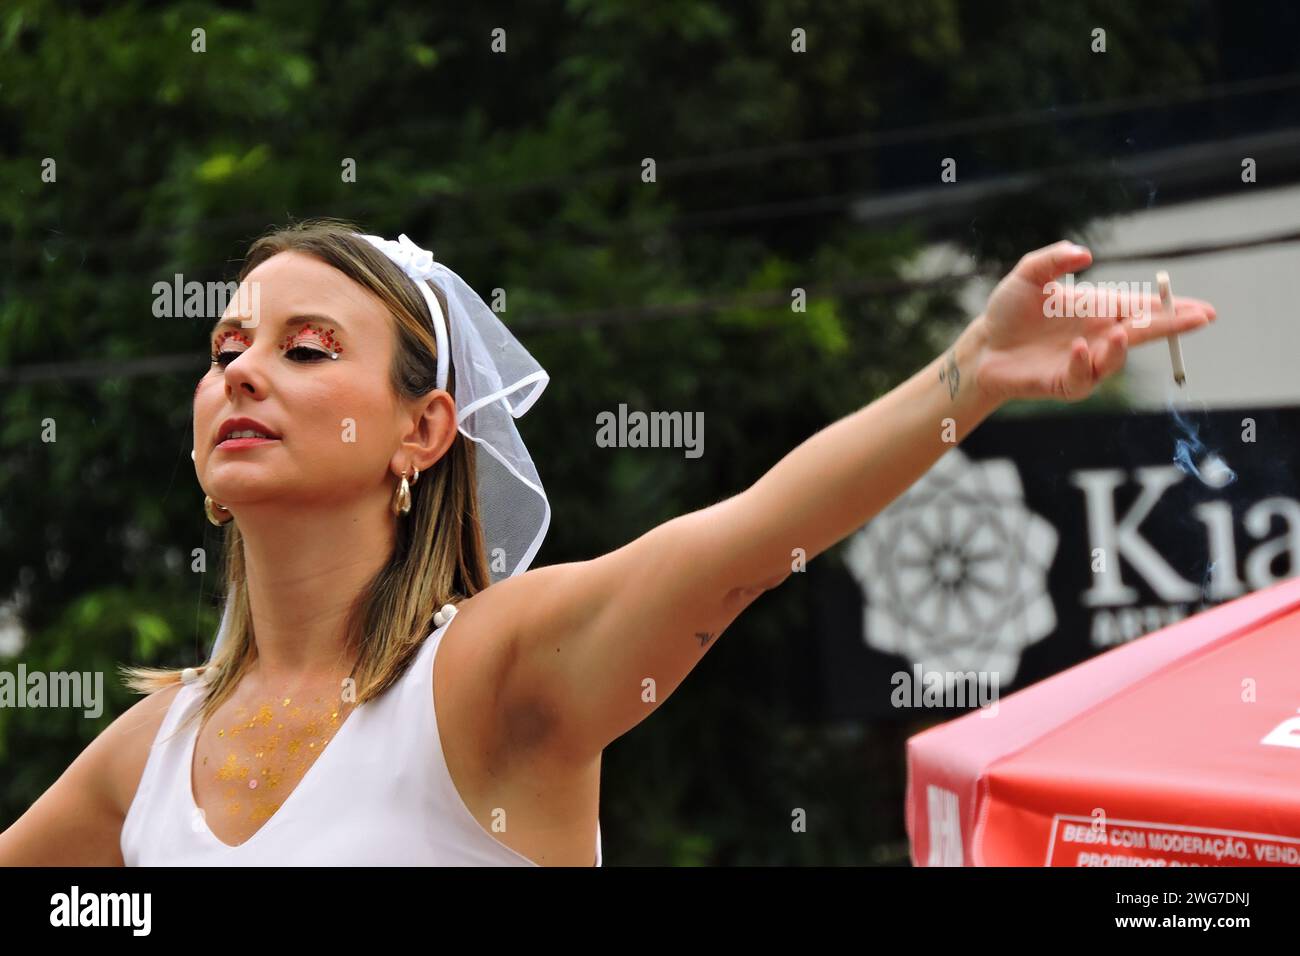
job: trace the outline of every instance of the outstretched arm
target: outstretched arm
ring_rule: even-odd
[[[498,584],[517,612],[516,653],[502,680],[502,704],[542,716],[548,754],[577,763],[588,761],[664,702],[745,606],[790,575],[795,554],[811,559],[857,530],[928,470],[936,460],[1008,398],[1041,397],[1078,401],[1124,364],[1128,346],[1205,325],[1214,318],[1214,308],[1199,300],[1179,298],[1172,316],[1161,311],[1158,299],[1138,295],[1108,302],[1081,289],[1072,317],[1054,317],[1045,304],[1062,290],[1055,280],[1092,262],[1088,250],[1064,242],[1029,253],[995,289],[984,312],[967,327],[950,350],[872,404],[828,426],[791,451],[748,489],[715,505],[666,522],[618,550],[592,560],[539,568]]]

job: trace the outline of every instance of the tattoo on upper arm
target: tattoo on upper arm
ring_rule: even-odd
[[[941,382],[947,382],[951,400],[955,400],[958,391],[960,380],[960,372],[957,365],[954,348],[948,354],[946,367],[940,369],[939,376]]]
[[[705,632],[696,632],[695,637],[700,642],[700,646],[703,647],[716,635]]]

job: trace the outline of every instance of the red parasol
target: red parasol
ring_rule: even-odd
[[[1292,579],[1207,611],[1100,655],[1013,694],[984,711],[975,711],[909,739],[906,819],[915,865],[1063,866],[1300,865],[1300,579]]]

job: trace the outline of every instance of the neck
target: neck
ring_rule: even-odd
[[[355,655],[346,648],[346,618],[355,600],[387,560],[396,542],[395,516],[372,501],[359,502],[353,510],[330,505],[287,508],[282,500],[264,505],[241,505],[237,517],[243,542],[247,586],[260,676],[269,683],[310,680],[349,672]]]

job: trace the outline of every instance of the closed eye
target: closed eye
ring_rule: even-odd
[[[329,358],[330,353],[314,347],[299,345],[286,350],[284,354],[291,357],[293,361],[302,363],[311,364]],[[247,350],[222,350],[214,357],[213,362],[224,369],[232,360]]]

